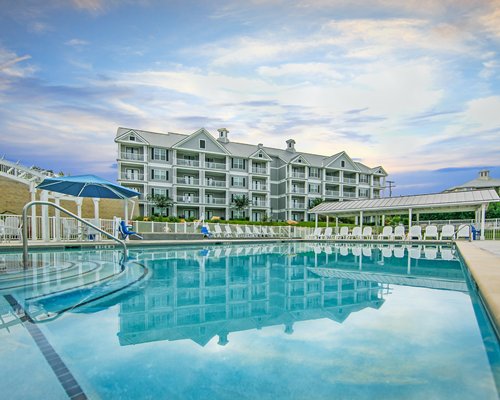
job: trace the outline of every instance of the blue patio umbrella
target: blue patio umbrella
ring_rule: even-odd
[[[94,175],[81,175],[77,176],[67,176],[52,178],[45,178],[36,188],[71,195],[77,197],[104,198],[117,199],[125,199],[141,195],[141,193],[135,191],[105,180]]]

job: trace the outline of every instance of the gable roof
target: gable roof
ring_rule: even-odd
[[[171,147],[176,148],[177,148],[181,146],[196,137],[200,135],[203,135],[207,137],[213,143],[225,153],[230,154],[228,150],[219,142],[204,128],[199,129],[178,142],[173,146]]]

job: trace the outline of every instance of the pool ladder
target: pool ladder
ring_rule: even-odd
[[[32,201],[23,206],[22,217],[22,230],[23,252],[23,266],[26,268],[30,266],[29,258],[28,253],[28,221],[27,212],[32,206],[37,205],[44,205],[53,207],[59,210],[73,218],[97,231],[111,239],[119,243],[123,248],[123,253],[126,258],[128,254],[127,246],[125,242],[117,237],[109,233],[78,216],[58,205],[47,201]]]

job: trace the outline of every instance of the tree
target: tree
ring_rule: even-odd
[[[321,198],[317,198],[313,199],[310,203],[310,205],[309,209],[311,209],[322,203],[325,200]]]
[[[249,198],[245,195],[240,195],[242,196],[234,196],[232,203],[232,207],[237,210],[238,217],[242,217],[241,216],[242,211],[248,208],[251,204],[251,202]]]
[[[173,201],[169,196],[163,195],[148,195],[147,200],[153,202],[155,206],[155,207],[159,208],[162,212],[161,214],[163,214],[163,210],[173,205]]]

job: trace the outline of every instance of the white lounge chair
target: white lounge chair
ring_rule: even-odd
[[[244,229],[244,236],[249,237],[255,237],[254,233],[252,231],[249,226],[246,225]]]
[[[351,233],[352,234],[347,235],[347,238],[352,239],[360,239],[362,235],[362,231],[361,227],[357,226],[355,227],[354,227]]]
[[[384,227],[381,234],[378,235],[378,239],[383,239],[385,238],[389,240],[393,238],[394,234],[393,233],[393,227],[391,226],[384,226]]]
[[[362,235],[361,234],[362,239],[373,239],[372,227],[368,226],[367,226],[363,228]]]
[[[19,217],[15,216],[8,216],[5,218],[4,229],[4,234],[7,239],[7,240],[16,239],[21,239],[21,232],[20,221]]]
[[[5,223],[3,219],[0,219],[0,238],[3,242],[5,239]]]
[[[408,239],[411,240],[414,238],[417,238],[418,240],[422,240],[422,235],[421,226],[417,225],[412,225],[408,234]]]
[[[308,238],[315,239],[317,239],[321,237],[322,233],[322,228],[318,227],[314,229],[313,233],[308,236]]]
[[[225,225],[225,231],[224,236],[230,238],[230,237],[234,237],[235,236],[230,226],[231,225]]]
[[[440,239],[441,240],[448,238],[449,239],[453,239],[455,235],[455,229],[453,225],[444,225],[442,228],[441,232]]]
[[[236,225],[236,236],[241,238],[244,237],[245,237],[245,233],[239,225]]]
[[[262,237],[262,232],[259,226],[255,225],[254,224],[252,232],[254,237]]]
[[[270,237],[275,237],[279,236],[279,233],[276,232],[273,227],[269,227],[268,230]]]
[[[433,225],[427,225],[424,232],[424,240],[431,238],[433,238],[437,240],[439,238],[437,226]]]
[[[320,237],[320,238],[325,239],[331,239],[333,234],[333,228],[329,227],[327,227],[324,232]]]
[[[73,239],[77,239],[79,237],[79,233],[77,221],[73,219],[69,219],[65,218],[62,221],[63,238],[67,240]]]
[[[214,224],[213,229],[213,236],[215,237],[219,237],[219,238],[223,236],[223,233],[221,228],[219,224]]]
[[[405,231],[405,227],[402,225],[398,225],[397,227],[396,225],[394,232],[393,239],[399,238],[402,240],[404,240],[406,236]]]
[[[470,235],[470,226],[468,225],[463,224],[459,226],[456,233],[456,239],[463,238],[469,239]]]
[[[341,226],[339,233],[335,235],[335,239],[346,239],[349,234],[349,228],[345,226],[343,226],[342,228]]]

